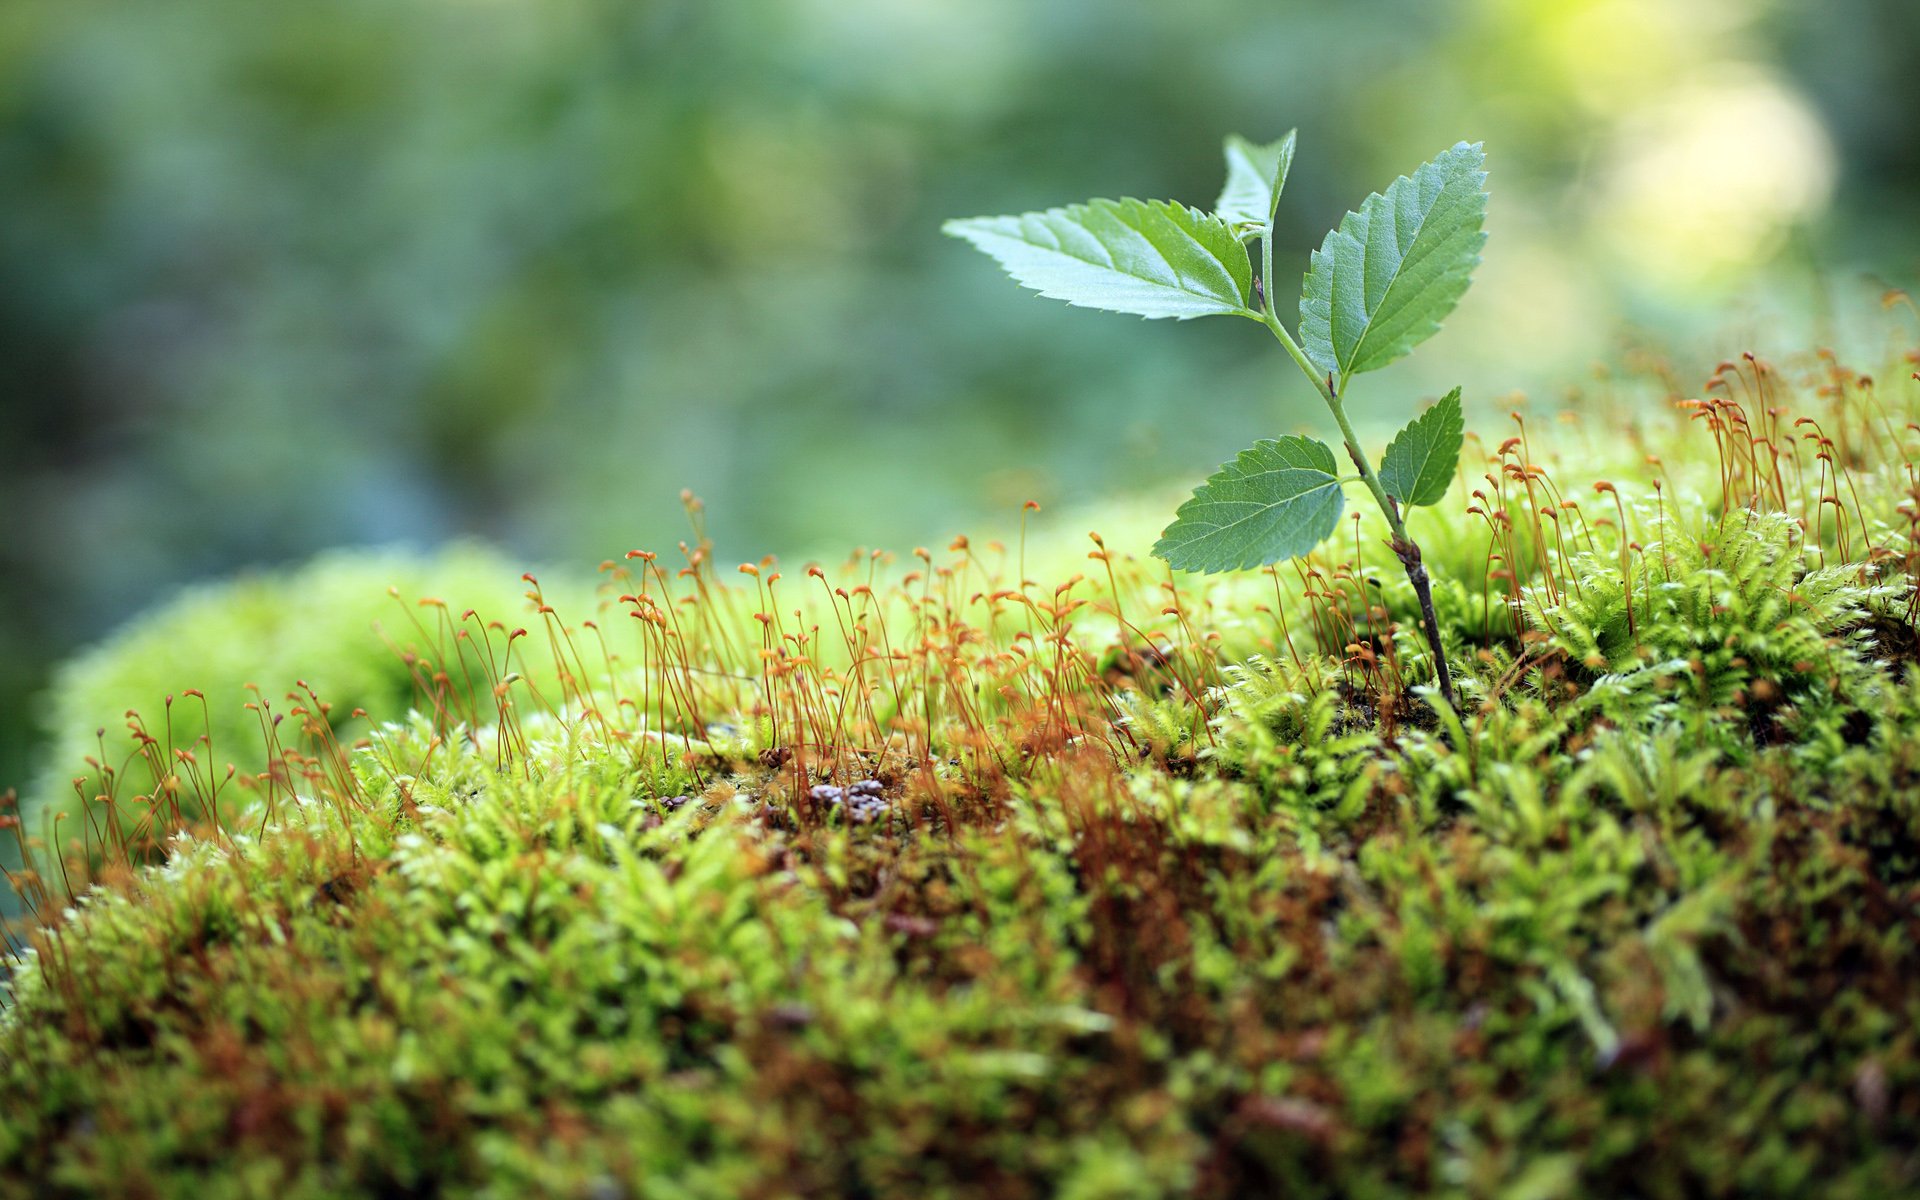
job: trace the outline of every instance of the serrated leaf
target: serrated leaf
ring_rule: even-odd
[[[965,239],[995,259],[1020,284],[1073,305],[1156,318],[1187,318],[1223,314],[1252,315],[1247,308],[1251,287],[1251,266],[1245,250],[1226,221],[1173,202],[1105,199],[1023,215],[950,220],[942,227],[945,234]]]
[[[1437,331],[1467,289],[1486,236],[1482,228],[1486,204],[1482,146],[1463,142],[1372,196],[1347,216],[1313,254],[1301,297],[1300,337],[1306,354],[1322,372],[1336,375],[1342,384],[1351,375],[1385,366]]]
[[[1182,506],[1152,551],[1176,569],[1209,573],[1257,567],[1308,553],[1335,530],[1344,503],[1333,451],[1323,443],[1293,435],[1276,440],[1262,440],[1222,466]]]
[[[1294,151],[1297,131],[1289,131],[1282,139],[1266,144],[1254,143],[1239,135],[1229,135],[1224,142],[1227,178],[1215,206],[1215,214],[1228,223],[1242,240],[1259,235],[1270,225],[1283,189]]]
[[[1405,506],[1433,505],[1444,497],[1452,482],[1464,435],[1464,426],[1458,386],[1402,430],[1390,444],[1382,460],[1379,479],[1386,492]]]

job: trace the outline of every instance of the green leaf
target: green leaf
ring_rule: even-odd
[[[1397,434],[1385,453],[1378,478],[1387,493],[1404,505],[1432,505],[1441,500],[1449,489],[1463,441],[1464,426],[1458,386]]]
[[[1152,551],[1178,570],[1214,572],[1255,567],[1306,554],[1333,532],[1343,507],[1343,495],[1332,449],[1309,438],[1293,436],[1258,442],[1221,467],[1183,505]]]
[[[1251,289],[1251,263],[1226,221],[1173,202],[1104,199],[1025,215],[950,220],[942,227],[946,234],[964,239],[994,258],[1020,284],[1074,305],[1157,318],[1186,318],[1222,314],[1254,316],[1247,307]]]
[[[1433,334],[1467,289],[1486,235],[1482,229],[1486,203],[1484,157],[1481,145],[1460,143],[1351,211],[1313,254],[1301,297],[1300,336],[1305,353],[1322,372],[1337,375],[1341,384],[1351,375],[1383,367]]]
[[[1294,151],[1297,131],[1289,131],[1282,139],[1266,144],[1254,143],[1238,134],[1225,138],[1224,149],[1228,175],[1215,207],[1216,215],[1227,222],[1242,240],[1261,235],[1270,225],[1283,189]]]

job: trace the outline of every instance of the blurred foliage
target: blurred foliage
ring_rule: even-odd
[[[1305,409],[1278,409],[1260,337],[1232,327],[1173,336],[1008,299],[993,270],[934,234],[940,217],[1028,208],[1125,188],[1205,202],[1219,182],[1213,139],[1232,128],[1263,138],[1297,124],[1315,163],[1289,185],[1299,249],[1402,165],[1466,135],[1488,141],[1499,186],[1488,264],[1438,363],[1395,377],[1404,391],[1509,389],[1600,352],[1622,314],[1670,319],[1694,298],[1735,295],[1794,241],[1897,272],[1911,248],[1917,149],[1907,90],[1920,13],[1904,0],[1745,4],[1730,0],[1370,0],[1336,7],[1215,0],[1131,7],[1056,0],[357,1],[264,10],[221,0],[136,4],[13,0],[0,20],[0,714],[0,781],[22,778],[30,732],[20,713],[54,657],[191,579],[335,545],[487,537],[526,557],[589,559],[680,538],[675,493],[692,486],[714,507],[724,552],[933,539],[973,514],[1185,476]]]

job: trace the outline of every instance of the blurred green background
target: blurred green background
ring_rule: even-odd
[[[335,0],[301,4],[8,0],[0,25],[0,783],[25,778],[34,704],[50,662],[189,581],[338,546],[487,538],[526,562],[593,562],[681,538],[680,488],[705,497],[724,554],[912,544],[961,531],[1006,532],[1022,499],[1053,506],[1190,481],[1255,436],[1311,416],[1262,332],[1242,322],[1143,325],[1022,295],[983,258],[937,235],[939,220],[1123,193],[1212,201],[1224,131],[1268,139],[1297,124],[1301,148],[1283,208],[1286,292],[1320,233],[1366,193],[1461,137],[1486,140],[1494,176],[1487,265],[1444,339],[1367,389],[1381,403],[1462,380],[1485,395],[1549,383],[1608,351],[1621,329],[1739,323],[1777,301],[1795,312],[1912,278],[1919,213],[1914,64],[1920,61],[1920,7],[1911,0],[1358,0],[1342,4],[1016,0]]]

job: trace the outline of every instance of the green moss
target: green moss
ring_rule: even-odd
[[[160,761],[170,763],[169,747],[196,751],[201,770],[219,777],[230,763],[247,776],[266,770],[271,756],[251,701],[265,702],[281,715],[305,699],[295,681],[303,682],[336,711],[335,729],[348,742],[368,728],[368,720],[346,715],[361,708],[375,720],[398,718],[428,693],[402,654],[422,642],[413,621],[436,622],[437,612],[413,612],[420,597],[445,597],[505,620],[530,612],[520,568],[478,547],[457,547],[424,557],[394,552],[334,552],[301,566],[189,589],[61,666],[50,689],[44,722],[46,766],[24,796],[25,821],[32,831],[58,843],[78,836],[82,792],[89,800],[107,789],[99,765],[114,771],[116,793],[127,798],[156,792],[156,771],[130,731],[134,723],[162,742]],[[574,606],[581,603],[582,589],[563,586]]]
[[[1888,1196],[1912,1189],[1920,1064],[1913,1043],[1919,760],[1863,747],[1837,761],[1818,789],[1776,748],[1742,769],[1697,759],[1676,769],[1612,736],[1557,786],[1548,765],[1494,764],[1445,786],[1461,816],[1434,817],[1379,783],[1353,807],[1306,778],[1182,783],[1148,771],[1104,789],[1036,779],[1005,827],[946,840],[899,825],[791,830],[743,796],[668,812],[600,753],[573,758],[556,740],[530,778],[493,774],[487,787],[400,827],[355,817],[356,858],[335,810],[306,805],[263,841],[185,843],[137,895],[98,892],[40,954],[60,971],[22,973],[5,1028],[5,1177],[58,1190],[203,1195],[209,1165],[232,1195],[399,1190],[597,1195],[615,1180],[657,1194],[1151,1195],[1194,1188],[1255,1194],[1490,1194],[1524,1179],[1566,1173],[1584,1194],[1700,1194],[1744,1177],[1751,1191]],[[1379,747],[1375,775],[1417,795],[1460,758],[1431,742],[1412,752]],[[1889,740],[1920,730],[1920,689],[1909,686],[1877,726]],[[372,788],[400,785],[363,761]]]
[[[1748,510],[1686,425],[1664,432],[1662,484],[1615,471],[1627,531],[1589,524],[1563,554],[1544,528],[1528,552],[1500,541],[1533,509],[1511,497],[1429,514],[1441,560],[1531,563],[1511,582],[1453,579],[1441,607],[1461,645],[1462,712],[1427,707],[1423,644],[1370,525],[1357,536],[1362,562],[1178,584],[1121,552],[1059,590],[1019,584],[1018,558],[961,544],[892,570],[865,559],[820,573],[636,570],[591,617],[622,630],[599,678],[559,634],[544,695],[514,681],[493,724],[431,713],[369,725],[358,750],[314,745],[137,874],[114,870],[30,934],[0,1014],[0,1194],[611,1196],[1908,1196],[1920,1182],[1920,707],[1895,459],[1859,460],[1850,529]],[[1082,550],[1037,544],[1025,575],[1044,576]]]

